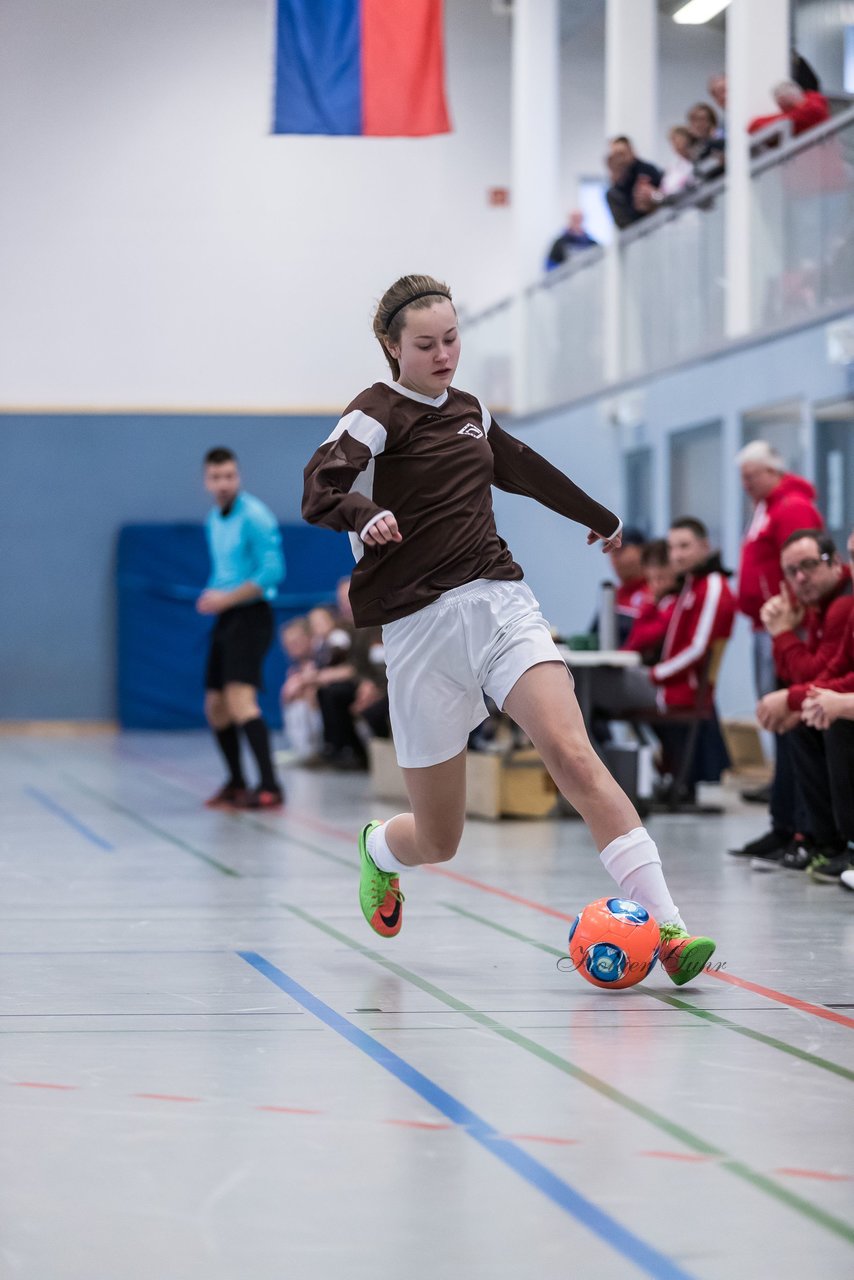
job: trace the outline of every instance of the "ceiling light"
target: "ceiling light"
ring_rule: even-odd
[[[729,5],[730,0],[687,0],[673,15],[673,21],[682,24],[700,24],[705,23],[715,17]]]

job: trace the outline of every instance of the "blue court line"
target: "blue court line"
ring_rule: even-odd
[[[33,798],[45,808],[64,821],[93,844],[105,851],[114,852],[116,847],[92,831],[92,830],[45,793],[34,787],[26,786],[23,791]]]
[[[504,1137],[489,1123],[375,1038],[361,1030],[258,953],[238,950],[237,955],[330,1028],[363,1052],[465,1132],[490,1153],[615,1250],[656,1280],[692,1280],[689,1274],[634,1234],[556,1175],[512,1141]]]

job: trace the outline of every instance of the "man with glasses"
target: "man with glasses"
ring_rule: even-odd
[[[798,709],[803,721],[791,733],[793,759],[817,844],[810,855],[783,863],[798,869],[806,868],[811,879],[818,883],[849,883],[854,865],[854,721],[842,716],[837,695],[854,693],[854,611],[852,607],[841,644],[822,672],[812,680],[792,687],[789,701]],[[854,532],[848,539],[849,560],[854,567],[854,536]]]
[[[767,834],[730,853],[751,859],[751,865],[758,870],[774,869],[790,857],[805,858],[812,832],[810,817],[799,794],[793,762],[790,731],[800,723],[800,707],[793,690],[815,679],[834,657],[844,637],[854,599],[850,572],[838,557],[833,539],[817,529],[798,529],[785,542],[779,559],[784,588],[766,602],[759,615],[771,643],[777,678],[784,687],[760,698],[756,713],[762,727],[777,734],[777,761],[770,803],[771,829]]]

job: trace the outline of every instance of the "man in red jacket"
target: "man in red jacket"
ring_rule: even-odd
[[[791,732],[793,758],[813,827],[816,844],[812,851],[796,850],[802,855],[800,859],[786,855],[784,865],[800,869],[807,868],[811,879],[819,883],[839,883],[841,876],[854,870],[854,721],[838,717],[838,699],[833,695],[854,693],[854,610],[852,606],[841,645],[823,671],[812,680],[791,687],[790,700],[800,711],[803,722]],[[849,559],[854,568],[854,537],[853,533],[848,540]]]
[[[743,488],[754,504],[754,511],[742,545],[738,584],[738,609],[752,621],[755,640],[754,658],[757,693],[759,697],[776,689],[777,679],[771,638],[762,626],[761,607],[773,597],[779,595],[782,587],[780,559],[783,545],[788,537],[798,530],[824,528],[824,521],[815,504],[815,488],[807,481],[786,471],[782,458],[767,442],[759,440],[746,445],[735,458],[740,468]]]
[[[753,658],[756,693],[759,698],[777,689],[777,678],[771,639],[761,623],[761,609],[766,601],[781,592],[780,556],[783,544],[792,533],[800,529],[822,529],[825,523],[815,504],[815,489],[809,482],[785,471],[783,459],[766,441],[758,440],[746,445],[736,457],[744,490],[754,504],[754,511],[742,545],[738,584],[738,609],[752,621],[754,635]],[[744,798],[768,803],[771,788],[761,788],[756,792],[745,792]]]
[[[807,836],[808,814],[804,813],[792,760],[789,730],[800,721],[800,709],[792,699],[792,687],[810,681],[822,672],[837,651],[845,633],[853,602],[850,569],[839,560],[832,538],[816,530],[798,530],[786,540],[781,555],[781,567],[786,587],[763,606],[760,617],[771,640],[778,681],[786,687],[764,695],[757,706],[757,717],[764,728],[777,734],[777,761],[770,805],[771,830],[764,836],[730,852],[737,856],[751,858],[754,869],[774,869],[794,847],[804,847],[806,841],[794,838]]]

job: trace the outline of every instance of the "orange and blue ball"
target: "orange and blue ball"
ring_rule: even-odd
[[[575,969],[592,985],[609,990],[627,988],[646,978],[658,959],[660,940],[659,927],[645,907],[630,899],[612,897],[601,899],[587,905],[575,918],[569,932],[569,954]]]

